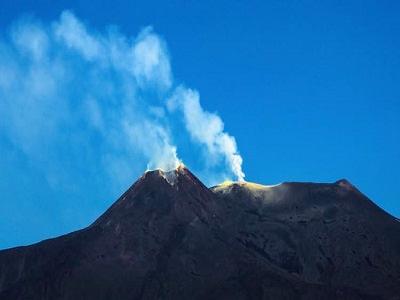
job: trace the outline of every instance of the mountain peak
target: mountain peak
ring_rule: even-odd
[[[200,214],[203,218],[207,218],[205,211],[211,209],[212,205],[212,194],[209,189],[182,164],[172,170],[166,171],[161,169],[147,170],[117,201],[101,216],[93,223],[96,225],[100,224],[107,227],[110,224],[125,222],[130,223],[132,220],[137,218],[137,214],[142,210],[141,217],[151,219],[153,215],[175,215],[178,220],[184,220]],[[196,201],[187,201],[187,199],[192,199],[195,195]]]
[[[164,170],[160,168],[159,168],[152,170],[146,170],[142,177],[140,178],[146,178],[150,174],[160,176],[164,178],[170,185],[174,186],[177,182],[179,176],[187,176],[195,178],[195,176],[189,171],[185,165],[181,162],[182,163],[179,163],[175,169],[169,170]]]
[[[349,181],[346,179],[341,179],[337,181],[334,183],[348,190],[357,190],[355,186]]]
[[[200,189],[209,192],[208,187],[203,184],[182,162],[174,169],[166,171],[160,168],[153,170],[147,170],[139,179],[139,180],[133,185],[137,187],[145,185],[150,187],[159,184],[156,182],[162,181],[167,184],[171,187],[176,190],[185,190],[193,188],[195,186]]]

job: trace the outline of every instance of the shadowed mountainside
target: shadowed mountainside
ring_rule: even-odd
[[[91,225],[85,229],[29,246],[0,251],[0,299],[299,299],[399,299],[400,291],[400,222],[382,210],[344,179],[332,184],[300,183],[285,183],[275,186],[265,186],[249,183],[225,183],[208,189],[188,169],[182,167],[166,173],[160,170],[147,172],[130,188],[101,216]]]

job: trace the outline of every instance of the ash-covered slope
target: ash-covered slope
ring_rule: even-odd
[[[208,189],[187,168],[179,167],[176,171],[164,172],[159,170],[147,172],[106,211],[98,220],[83,230],[33,245],[0,251],[0,299],[293,299],[297,298],[360,299],[370,298],[396,299],[400,293],[400,222],[377,207],[344,179],[333,184],[287,183],[271,187],[247,183],[228,183]]]
[[[333,287],[344,286],[353,288],[368,296],[399,299],[400,293],[400,222],[379,208],[346,180],[341,180],[331,184],[301,183],[285,183],[272,187],[250,184],[226,184],[211,188],[222,200],[226,208],[221,210],[226,214],[222,217],[226,221],[223,226],[248,250],[261,256],[271,264],[298,276],[306,281]]]

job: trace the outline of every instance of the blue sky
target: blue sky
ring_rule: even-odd
[[[71,1],[5,1],[0,7],[0,232],[0,248],[32,243],[86,226],[107,208],[148,167],[168,164],[178,158],[210,184],[235,176],[241,156],[246,180],[269,184],[290,181],[332,182],[345,177],[392,215],[400,216],[399,193],[400,180],[397,171],[400,167],[400,30],[399,5],[397,1],[336,1],[329,4],[318,1],[212,1],[136,1],[99,1],[95,3]]]

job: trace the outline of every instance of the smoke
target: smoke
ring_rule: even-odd
[[[205,145],[207,151],[212,157],[216,158],[223,157],[228,166],[239,181],[243,181],[245,176],[242,170],[242,158],[238,152],[235,138],[224,132],[224,123],[218,115],[206,111],[201,107],[199,93],[193,90],[179,86],[167,103],[169,110],[173,111],[178,109],[182,112],[186,128],[194,141]]]
[[[24,18],[17,21],[6,34],[0,35],[0,137],[4,137],[39,166],[44,166],[51,177],[58,176],[61,170],[79,173],[76,166],[86,165],[95,166],[102,165],[101,169],[108,170],[110,177],[125,182],[144,169],[145,164],[152,168],[174,169],[179,163],[175,134],[172,129],[177,122],[176,113],[181,113],[188,133],[193,143],[201,145],[218,166],[222,158],[221,173],[229,173],[243,181],[242,158],[238,153],[235,139],[224,131],[224,125],[220,117],[201,108],[198,92],[177,85],[173,77],[168,51],[162,38],[155,33],[151,27],[144,28],[136,37],[127,37],[114,26],[98,32],[81,21],[71,11],[64,11],[58,20],[49,24],[30,18]],[[196,169],[208,168],[199,161]]]
[[[125,125],[129,140],[133,147],[137,147],[146,157],[148,161],[148,169],[160,168],[164,170],[172,170],[178,167],[180,161],[177,156],[176,146],[171,146],[169,134],[162,126],[152,123],[148,120],[144,120],[138,127],[138,124],[132,124],[126,123]],[[153,142],[151,144],[147,143],[149,139]]]

